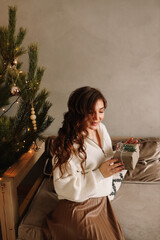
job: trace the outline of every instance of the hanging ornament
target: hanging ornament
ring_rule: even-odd
[[[37,129],[36,122],[36,117],[33,105],[33,103],[31,109],[31,114],[30,118],[32,121],[34,131],[38,130]]]
[[[18,62],[16,58],[15,58],[12,63],[11,66],[12,64],[12,68],[16,68]]]
[[[15,85],[17,84],[14,84],[11,88],[11,90],[10,90],[13,96],[17,96],[20,92],[20,88]]]
[[[24,72],[20,70],[20,71],[15,68],[13,70],[13,66],[10,65],[11,71],[13,71],[12,74],[12,78],[13,86],[11,87],[11,91],[12,95],[17,96],[20,92],[20,88],[16,86],[16,83],[18,79],[20,74]]]

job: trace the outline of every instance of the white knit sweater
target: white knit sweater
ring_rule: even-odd
[[[81,202],[86,200],[90,198],[95,198],[99,197],[108,196],[112,200],[116,192],[119,188],[121,184],[121,181],[127,171],[123,170],[120,175],[119,173],[105,179],[98,169],[102,162],[106,161],[112,158],[113,155],[111,139],[104,124],[100,123],[98,131],[101,141],[102,149],[92,140],[86,137],[85,143],[87,158],[86,160],[85,175],[82,173],[81,164],[80,166],[81,160],[77,156],[73,155],[69,160],[69,166],[66,172],[61,178],[61,173],[59,168],[55,168],[53,176],[54,176],[54,187],[59,199],[67,199],[71,201],[77,202]],[[73,147],[77,147],[76,145]]]

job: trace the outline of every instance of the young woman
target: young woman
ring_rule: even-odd
[[[104,117],[104,113],[107,106],[107,102],[105,98],[99,90],[91,87],[82,87],[74,91],[70,96],[68,102],[68,110],[65,114],[63,124],[59,130],[58,135],[51,148],[53,155],[53,171],[54,187],[59,199],[58,204],[54,212],[49,215],[45,222],[44,234],[46,239],[61,240],[120,240],[124,239],[121,229],[111,206],[110,201],[114,197],[115,193],[119,188],[122,180],[126,172],[123,168],[122,163],[116,161],[118,159],[112,159],[113,154],[111,140],[105,126],[101,122]]]

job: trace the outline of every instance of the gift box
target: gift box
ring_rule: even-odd
[[[114,154],[113,158],[117,159],[123,163],[124,167],[124,169],[128,170],[132,170],[135,169],[137,163],[139,158],[139,145],[137,144],[129,144],[119,143],[118,142],[117,147],[115,154]]]

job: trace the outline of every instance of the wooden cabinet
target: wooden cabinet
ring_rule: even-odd
[[[15,240],[16,238],[16,234],[17,226],[21,217],[40,184],[43,179],[43,173],[42,169],[39,175],[39,176],[34,183],[31,188],[24,200],[19,206],[19,204],[17,192],[18,187],[23,180],[27,175],[39,159],[42,158],[44,151],[44,142],[40,142],[38,143],[39,147],[38,151],[36,151],[32,149],[30,150],[25,154],[14,164],[4,173],[2,178],[0,178],[0,220],[1,224],[2,236],[3,240]]]

